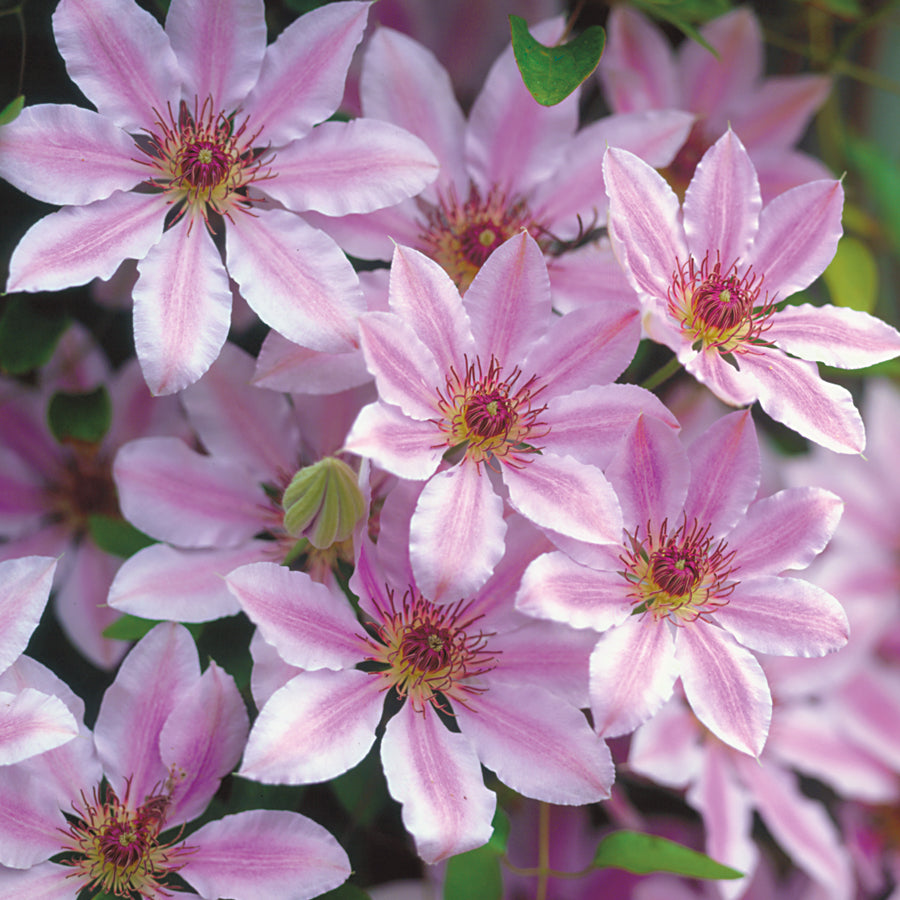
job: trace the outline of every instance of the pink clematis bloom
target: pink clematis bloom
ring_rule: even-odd
[[[616,499],[599,467],[607,462],[624,429],[641,413],[660,418],[673,430],[678,423],[654,396],[634,385],[610,384],[631,360],[638,341],[637,312],[629,308],[607,309],[601,305],[554,317],[545,261],[536,242],[524,231],[503,244],[486,261],[462,299],[447,273],[421,253],[399,246],[395,252],[390,279],[390,313],[365,313],[360,319],[361,345],[374,376],[381,400],[361,410],[345,445],[402,478],[426,482],[413,517],[411,559],[417,583],[432,600],[454,599],[480,588],[503,553],[505,525],[499,475],[514,508],[541,527],[585,541],[618,543],[622,524]]]
[[[818,107],[824,103],[832,83],[827,76],[806,74],[763,78],[763,39],[759,22],[750,8],[736,9],[706,24],[699,32],[716,53],[691,40],[685,40],[676,54],[664,34],[638,11],[623,5],[612,8],[607,25],[608,42],[597,70],[608,101],[616,114],[675,109],[690,111],[696,118],[691,134],[665,173],[678,192],[682,194],[703,154],[730,125],[747,148],[759,175],[763,199],[768,201],[789,188],[811,181],[833,177],[827,168],[816,158],[794,149]]]
[[[683,206],[659,174],[630,152],[608,149],[603,162],[610,201],[609,228],[613,249],[642,302],[644,327],[651,338],[672,348],[685,368],[723,401],[736,407],[757,401],[770,416],[829,449],[847,454],[862,451],[866,432],[848,390],[821,380],[813,359],[842,368],[860,368],[900,355],[900,335],[894,328],[863,312],[830,306],[783,305],[789,296],[813,283],[833,256],[841,233],[842,189],[838,181],[816,181],[790,189],[763,207],[756,172],[739,138],[729,129],[704,155],[686,192]]]
[[[267,48],[263,0],[173,0],[164,27],[130,0],[62,0],[53,16],[54,33],[71,77],[99,111],[49,104],[29,108],[0,131],[0,175],[38,199],[67,206],[35,224],[19,243],[10,263],[9,291],[53,290],[112,275],[123,259],[137,259],[140,276],[133,292],[135,344],[145,377],[153,393],[172,393],[197,380],[216,357],[228,333],[232,299],[229,276],[261,319],[294,341],[324,351],[348,350],[355,345],[355,316],[363,307],[356,274],[334,241],[293,213],[311,210],[333,216],[385,207],[420,191],[437,173],[436,160],[420,140],[385,122],[323,123],[339,106],[349,61],[365,27],[369,3],[331,3],[298,19]],[[227,271],[215,240],[224,241]]]
[[[262,562],[245,566],[228,575],[227,584],[265,638],[294,670],[267,686],[269,693],[251,732],[239,775],[267,783],[299,784],[329,780],[356,765],[369,751],[388,699],[403,701],[386,725],[380,752],[390,794],[402,804],[403,823],[414,837],[419,855],[429,864],[484,844],[489,839],[497,797],[483,784],[482,763],[518,793],[555,804],[580,805],[608,797],[615,770],[605,743],[592,731],[581,709],[587,699],[587,664],[591,641],[571,629],[527,619],[512,610],[512,590],[528,561],[549,543],[520,516],[510,521],[511,547],[484,588],[453,604],[436,605],[415,585],[408,559],[409,518],[415,493],[402,484],[386,500],[378,549],[365,544],[350,585],[360,598],[363,625],[340,592],[315,583],[307,575]],[[448,712],[459,729],[448,730],[442,715]],[[394,515],[391,506],[402,507],[403,515]]]
[[[194,641],[184,627],[170,623],[157,626],[133,648],[103,698],[93,734],[82,724],[78,740],[19,764],[0,768],[0,896],[72,900],[81,890],[154,900],[171,895],[175,873],[206,899],[252,900],[261,896],[306,900],[343,883],[351,872],[343,849],[323,828],[300,814],[280,811],[249,810],[211,822],[192,832],[184,826],[204,812],[223,778],[233,768],[243,749],[249,726],[245,705],[231,677],[212,662],[202,674]],[[56,689],[78,721],[83,718],[84,704],[46,668],[24,658],[13,672],[17,684]]]
[[[764,746],[771,716],[771,696],[763,670],[751,650],[775,655],[820,656],[844,646],[848,637],[847,615],[833,596],[815,585],[780,573],[806,567],[826,545],[839,521],[842,505],[835,495],[820,489],[789,489],[759,500],[760,462],[756,434],[749,412],[735,412],[721,419],[685,451],[674,432],[651,419],[639,419],[606,472],[621,501],[625,535],[617,547],[600,547],[584,554],[585,567],[559,551],[539,558],[526,571],[515,605],[525,613],[603,632],[591,659],[591,702],[596,728],[605,737],[628,733],[653,715],[672,693],[679,676],[689,703],[700,721],[726,744],[757,757]]]

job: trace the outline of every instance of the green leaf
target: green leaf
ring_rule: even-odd
[[[12,374],[23,374],[46,364],[51,358],[59,340],[70,324],[69,317],[54,314],[46,315],[30,298],[12,297],[0,318],[0,369]]]
[[[19,95],[10,102],[0,113],[0,125],[4,125],[10,123],[19,115],[23,108],[25,100],[24,95]]]
[[[857,0],[817,0],[816,6],[822,8],[826,11],[837,17],[849,20],[860,18],[863,14],[863,9]]]
[[[605,837],[598,846],[592,863],[595,868],[620,868],[636,874],[643,874],[662,871],[689,877],[708,879],[734,879],[744,877],[739,871],[721,864],[703,854],[661,837],[629,831],[619,831]]]
[[[896,251],[900,253],[900,205],[896,199],[900,194],[900,165],[873,143],[852,137],[848,139],[846,147],[849,160],[865,184],[867,193],[878,209],[881,220]]]
[[[345,883],[345,884],[331,891],[321,895],[317,900],[371,900],[370,895],[365,891],[357,886]]]
[[[140,550],[154,543],[154,539],[145,534],[123,519],[100,514],[93,514],[88,517],[88,526],[92,538],[99,548],[112,555],[127,558],[133,555]]]
[[[149,620],[130,615],[125,613],[121,618],[112,623],[103,630],[102,635],[108,638],[127,641],[138,641],[163,620]],[[190,631],[196,641],[203,627],[203,623],[185,623],[185,627]]]
[[[510,823],[508,817],[498,805],[492,821],[493,833],[487,845],[497,853],[503,855],[506,851],[510,830]]]
[[[500,857],[491,846],[487,845],[453,857],[447,863],[445,873],[443,900],[499,900],[502,896],[502,881]]]
[[[112,412],[111,402],[106,388],[101,385],[93,391],[81,393],[57,392],[52,396],[48,408],[48,423],[53,436],[61,443],[68,441],[77,441],[93,444],[99,443],[107,432],[111,422]]]
[[[729,11],[733,5],[727,0],[632,0],[634,6],[648,15],[670,23],[690,38],[700,44],[715,55],[718,56],[712,47],[693,26],[704,23]]]
[[[841,306],[872,313],[876,305],[878,292],[878,273],[877,264],[873,254],[867,245],[858,239],[845,234],[839,241],[836,253],[832,261],[823,273],[823,277],[834,304]]]
[[[545,106],[551,106],[560,102],[575,90],[594,70],[599,62],[605,43],[605,33],[602,27],[594,24],[569,43],[553,47],[546,47],[533,38],[524,19],[514,15],[510,15],[513,50],[524,84],[537,102]]]

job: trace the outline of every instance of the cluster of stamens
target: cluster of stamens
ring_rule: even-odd
[[[442,702],[442,698],[469,706],[473,696],[486,690],[471,681],[495,668],[495,654],[486,650],[490,634],[472,628],[482,616],[470,614],[471,602],[460,600],[456,604],[436,605],[413,589],[406,591],[398,608],[393,590],[387,589],[388,608],[379,610],[381,622],[369,625],[373,635],[364,638],[372,651],[369,661],[379,664],[375,674],[382,680],[385,691],[393,687],[402,698],[408,698],[414,710],[424,714],[429,704],[447,713],[452,712]]]
[[[776,308],[766,293],[761,299],[763,278],[753,273],[751,268],[739,276],[737,262],[724,269],[718,257],[712,266],[707,255],[699,265],[692,259],[680,265],[673,276],[673,282],[668,294],[668,311],[680,323],[682,332],[690,337],[696,349],[716,348],[720,353],[746,353],[766,344],[762,336],[771,325],[770,317]]]
[[[632,603],[636,613],[649,614],[657,621],[667,618],[675,624],[684,624],[705,616],[726,605],[737,584],[732,578],[735,551],[728,551],[726,541],[715,542],[710,535],[710,525],[701,526],[696,520],[689,528],[686,520],[670,536],[666,519],[655,535],[648,522],[645,540],[640,539],[639,530],[627,535],[631,546],[620,558],[626,567],[621,573],[631,586]]]
[[[479,357],[472,365],[467,360],[465,374],[461,377],[452,367],[446,381],[444,390],[438,390],[438,404],[444,418],[434,420],[444,435],[443,443],[453,448],[464,444],[466,458],[479,464],[496,458],[509,465],[520,467],[526,463],[528,455],[540,451],[533,442],[547,435],[548,429],[538,419],[547,406],[533,406],[533,401],[542,389],[534,375],[517,387],[522,371],[516,366],[506,378],[502,377],[502,368],[493,355],[485,372]]]

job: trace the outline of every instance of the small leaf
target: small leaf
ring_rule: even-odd
[[[59,340],[70,324],[70,319],[62,315],[44,313],[30,298],[12,297],[0,318],[0,369],[12,374],[23,374],[46,364],[51,358]]]
[[[123,614],[122,616],[103,630],[102,635],[108,638],[127,641],[138,641],[163,620],[149,620],[127,614]],[[203,623],[184,623],[196,641],[202,631]]]
[[[25,99],[24,95],[19,95],[10,102],[0,113],[0,125],[5,125],[13,121],[20,113],[24,106]]]
[[[839,241],[836,253],[832,261],[822,274],[834,304],[870,313],[874,311],[877,302],[878,286],[878,273],[876,260],[868,246],[860,240],[845,234]]]
[[[48,423],[53,436],[61,443],[68,441],[76,441],[92,444],[99,443],[106,433],[111,422],[112,410],[110,399],[105,387],[101,385],[92,392],[74,393],[59,391],[52,396],[48,408]]]
[[[598,25],[591,26],[569,43],[552,47],[546,47],[533,38],[524,19],[514,15],[510,15],[513,50],[524,84],[537,102],[545,106],[551,106],[560,102],[575,90],[597,67],[605,45],[605,31]]]
[[[443,900],[500,900],[503,892],[500,857],[491,846],[487,845],[453,857],[447,862],[444,883]]]
[[[140,550],[154,543],[154,539],[145,534],[123,519],[100,514],[93,514],[88,517],[88,525],[91,536],[94,541],[101,550],[112,555],[127,558],[133,555]]]
[[[644,874],[663,871],[689,877],[708,879],[734,879],[744,877],[739,871],[714,861],[706,855],[661,837],[630,831],[619,831],[605,837],[598,846],[592,863],[595,868],[620,868],[636,874]]]

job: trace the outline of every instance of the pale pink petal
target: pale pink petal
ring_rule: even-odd
[[[336,6],[331,4],[315,9],[299,18],[281,33],[275,43],[267,48],[258,82],[242,106],[256,127],[265,126],[260,139],[276,147],[307,134],[312,126],[327,119],[337,108],[343,95],[347,69],[356,46],[362,37],[370,4],[361,2],[346,2]]]
[[[335,218],[323,215],[311,210],[304,213],[303,217],[312,225],[326,232],[348,253],[361,259],[389,261],[397,245],[414,246],[421,240],[425,223],[417,198],[403,201],[391,207],[384,208],[367,214],[351,215]]]
[[[494,489],[488,474],[477,464],[464,460],[461,464],[437,474],[430,479],[420,495],[410,526],[410,561],[418,585],[427,598],[435,602],[453,601],[474,592],[484,584],[503,555],[506,525],[503,519],[503,502]]]
[[[794,187],[813,181],[835,178],[835,174],[820,160],[806,153],[798,151],[780,150],[776,149],[766,152],[755,150],[752,155],[761,187],[764,203],[768,203],[782,193]]]
[[[148,169],[135,159],[137,152],[134,140],[126,133],[98,114],[86,109],[69,105],[44,104],[25,108],[13,122],[0,129],[0,176],[31,196],[49,203],[83,205],[106,197],[118,190],[127,190],[145,179]]]
[[[841,727],[853,742],[873,754],[896,772],[900,759],[900,707],[898,703],[898,680],[896,671],[879,666],[868,665],[866,670],[857,673],[838,689],[841,706]]]
[[[707,258],[711,266],[718,259],[724,269],[744,258],[748,248],[756,235],[762,203],[756,171],[740,139],[729,129],[703,156],[685,193],[683,212],[685,233],[693,258],[699,261]]]
[[[164,233],[161,239],[138,265],[140,276],[133,290],[135,347],[146,382],[155,395],[174,393],[198,380],[217,357],[227,336],[231,318],[232,294],[221,258],[207,230],[199,219],[190,221],[186,217]]]
[[[729,633],[699,619],[677,630],[676,655],[686,696],[698,719],[724,742],[745,753],[758,757],[765,743],[772,712],[772,699],[764,672],[752,653],[739,645]]]
[[[695,352],[680,336],[673,341],[654,333],[653,337],[669,346],[676,351],[686,370],[723,402],[733,406],[744,406],[753,403],[757,398],[758,391],[754,380],[725,360],[716,347],[708,347]],[[657,319],[653,324],[658,327],[660,323]],[[748,354],[744,354],[740,359],[745,359]]]
[[[263,0],[180,0],[169,7],[165,29],[177,58],[184,82],[185,98],[197,97],[201,103],[211,97],[215,113],[221,111],[227,114],[239,106],[256,83],[266,46],[266,26]]]
[[[176,110],[180,96],[180,71],[168,38],[155,18],[136,4],[125,4],[111,0],[63,0],[53,14],[53,29],[58,49],[65,60],[68,74],[100,112],[121,127],[135,132],[152,126],[159,115],[165,115],[169,105]]]
[[[611,737],[629,733],[657,712],[672,694],[678,674],[674,645],[668,622],[655,622],[651,615],[631,616],[622,624],[601,636],[590,658],[590,683],[591,707],[595,728],[601,736]]]
[[[418,193],[437,176],[438,162],[428,148],[419,138],[388,122],[365,119],[349,122],[327,122],[317,127],[307,136],[278,151],[274,165],[278,175],[264,185],[266,193],[294,211],[314,210],[329,216],[368,213],[394,204]]]
[[[161,195],[116,192],[111,196],[85,206],[66,207],[41,219],[27,231],[16,248],[10,261],[10,274],[7,291],[50,291],[85,283],[94,278],[109,279],[125,258],[142,259],[162,235],[166,204]]]
[[[837,453],[860,453],[865,447],[865,433],[863,423],[850,394],[845,388],[822,380],[814,363],[791,359],[774,350],[757,355],[745,354],[739,359],[742,370],[750,373],[757,382],[760,406],[775,420],[781,422],[809,439]]]
[[[324,669],[300,674],[271,696],[261,711],[252,728],[239,775],[266,783],[299,784],[329,780],[353,767],[367,754],[375,739],[375,729],[383,713],[384,695],[378,678],[355,669],[336,671]]]
[[[11,897],[24,898],[31,900],[72,900],[73,885],[70,876],[72,867],[47,862],[34,865],[28,869],[16,869],[0,867],[0,893]]]
[[[204,897],[228,896],[237,900],[308,900],[341,885],[352,872],[346,854],[332,835],[311,820],[297,813],[279,810],[247,810],[209,823],[190,835],[190,846],[197,848],[178,873]]]
[[[837,529],[844,506],[843,501],[831,492],[813,487],[788,489],[757,501],[750,506],[745,515],[728,536],[729,545],[738,551],[736,576],[741,579],[762,575],[776,575],[787,569],[804,569],[823,551]]]
[[[48,599],[57,563],[57,559],[41,556],[28,556],[0,562],[0,672],[8,668],[25,649],[35,628],[40,620]]]
[[[458,704],[453,711],[463,734],[474,746],[481,762],[495,772],[501,781],[523,795],[554,804],[579,805],[607,799],[614,776],[614,768],[606,745],[591,729],[582,712],[542,686],[533,684],[526,688],[498,676],[490,678],[489,690],[479,696],[473,710]]]
[[[705,763],[705,755],[701,740],[703,735],[701,727],[682,699],[676,696],[663,706],[657,713],[634,732],[629,746],[628,765],[630,769],[661,784],[682,789],[696,779]]]
[[[605,476],[598,468],[582,463],[571,457],[546,452],[540,455],[530,456],[522,469],[504,465],[503,477],[510,494],[510,502],[518,511],[537,524],[578,540],[601,544],[617,543],[621,540],[622,518],[618,500]]]
[[[900,334],[896,329],[879,319],[864,312],[845,307],[804,305],[789,305],[773,316],[766,338],[788,353],[804,359],[811,359],[842,368],[862,368],[900,356]]]
[[[78,724],[61,699],[27,688],[15,694],[0,691],[0,765],[11,765],[64,744],[78,734]]]
[[[613,249],[634,288],[651,298],[658,297],[665,298],[671,286],[671,277],[679,262],[687,262],[688,252],[681,223],[681,212],[678,198],[658,173],[637,157],[624,150],[609,147],[604,154],[603,168],[607,192],[610,200],[608,230]]]
[[[602,572],[579,565],[563,553],[555,552],[540,556],[530,564],[523,577],[515,602],[516,608],[529,615],[562,622],[579,629],[589,628],[599,632],[622,623],[629,615],[632,605],[628,597],[628,583],[617,572]]]
[[[612,316],[617,306],[623,311],[639,309],[639,299],[618,262],[607,239],[600,239],[580,248],[548,260],[554,310],[565,315],[581,307],[599,304],[606,307]]]
[[[158,543],[142,550],[124,562],[112,583],[107,601],[114,609],[144,618],[188,622],[208,621],[236,614],[241,606],[228,591],[224,579],[227,574],[240,566],[272,557],[273,545],[271,541],[258,540],[245,542],[231,549],[202,550],[182,550]]]
[[[285,685],[302,670],[286,663],[275,648],[265,640],[257,628],[251,639],[249,648],[253,662],[250,683],[252,697],[257,709],[261,709],[271,696],[279,689]]]
[[[507,370],[521,362],[537,339],[545,333],[549,325],[551,314],[550,285],[543,254],[531,235],[524,231],[505,242],[492,253],[478,272],[465,294],[463,302],[470,321],[476,345],[483,359],[492,354]]]
[[[380,466],[401,477],[416,480],[425,480],[435,472],[447,447],[434,423],[410,419],[396,407],[381,403],[374,403],[363,408],[351,429],[344,446],[347,451],[371,458]]]
[[[59,829],[65,829],[66,822],[54,793],[42,784],[40,780],[27,772],[11,766],[0,766],[0,873],[5,865],[24,869],[41,862],[62,850]],[[70,885],[70,899],[73,892]]]
[[[278,209],[262,210],[258,216],[236,214],[226,228],[226,254],[229,273],[239,285],[243,296],[261,319],[289,339],[305,346],[328,352],[340,352],[352,349],[356,341],[356,316],[365,309],[357,277],[350,263],[330,237],[304,222],[299,216]]]
[[[151,437],[131,442],[119,450],[113,469],[123,514],[133,524],[152,536],[184,547],[233,546],[249,539],[260,530],[267,506],[264,492],[241,466],[195,452],[179,438]]]
[[[746,261],[752,264],[756,277],[763,277],[762,288],[772,300],[783,300],[806,287],[819,276],[833,258],[842,230],[841,220],[844,195],[840,181],[816,181],[793,188],[778,196],[764,208],[760,216],[759,233]]]
[[[382,744],[382,762],[390,793],[402,806],[402,822],[415,839],[417,852],[426,863],[430,864],[485,844],[492,834],[491,822],[496,806],[496,796],[484,786],[479,760],[466,736],[449,731],[429,708],[420,715],[408,701],[387,724]]]
[[[363,632],[352,609],[341,591],[313,581],[306,573],[292,571],[269,562],[260,562],[242,567],[230,573],[226,579],[228,588],[240,602],[243,609],[268,642],[276,647],[285,661],[300,668],[313,670],[325,667],[333,669],[352,668],[365,652]]]

